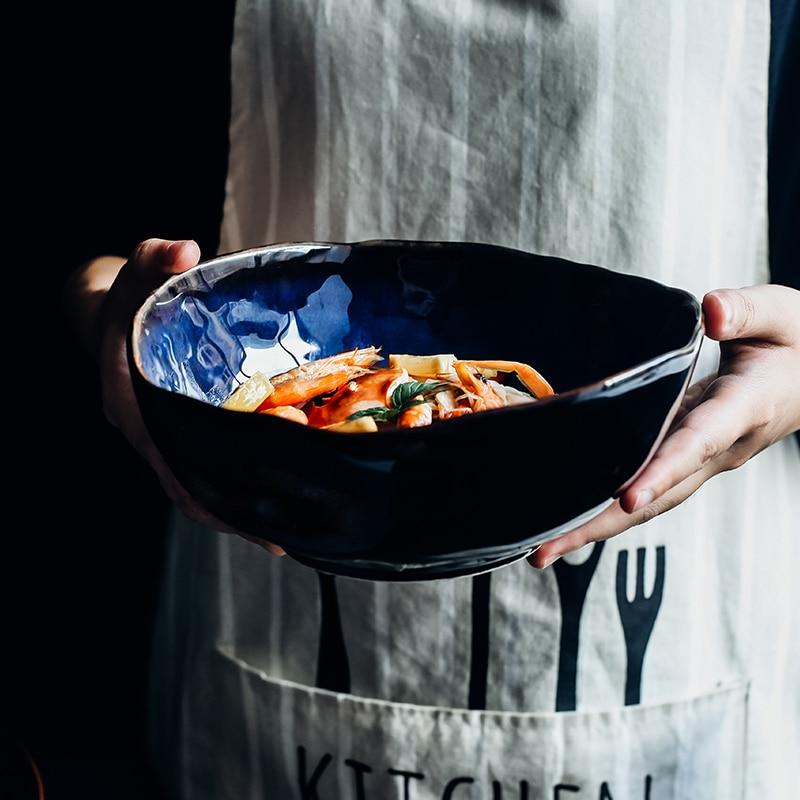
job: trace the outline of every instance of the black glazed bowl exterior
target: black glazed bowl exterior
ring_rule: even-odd
[[[653,281],[594,267],[483,244],[376,241],[353,244],[281,244],[222,256],[171,279],[148,298],[135,317],[128,346],[134,385],[147,428],[172,469],[189,493],[219,519],[247,533],[280,544],[297,560],[328,572],[377,579],[422,579],[475,573],[520,558],[535,545],[598,513],[645,464],[663,435],[687,387],[702,341],[701,307],[692,295]],[[534,365],[560,394],[537,403],[464,417],[422,428],[342,435],[306,427],[272,416],[235,412],[218,407],[243,377],[258,369],[273,375],[301,362],[374,343],[386,354],[454,352],[461,358],[518,360]]]

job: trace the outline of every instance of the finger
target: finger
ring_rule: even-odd
[[[721,468],[719,464],[713,463],[693,474],[649,505],[631,514],[624,512],[618,501],[592,520],[571,532],[543,544],[528,557],[528,562],[537,569],[544,569],[566,554],[576,551],[590,543],[609,539],[633,527],[648,521],[670,510],[686,500],[708,479],[719,472]]]
[[[129,290],[134,286],[139,293],[143,290],[148,292],[159,285],[167,278],[191,268],[197,264],[201,255],[198,244],[191,240],[174,241],[152,238],[142,242],[137,246],[120,272],[119,277],[111,290]]]
[[[549,566],[562,556],[568,553],[576,551],[590,542],[604,540],[624,531],[635,524],[635,517],[624,512],[621,508],[619,502],[615,501],[611,506],[589,522],[570,532],[550,541],[544,543],[535,551],[528,556],[528,562],[533,566],[539,569],[543,569]]]
[[[199,246],[192,240],[167,240],[155,238],[151,238],[140,243],[132,253],[128,263],[139,273],[148,273],[159,270],[168,273],[184,271],[197,263],[200,256]]]
[[[286,555],[286,551],[281,547],[273,543],[244,534],[238,533],[240,537],[262,548],[275,557],[282,557]]]
[[[199,246],[193,241],[172,241],[160,239],[149,239],[139,244],[121,270],[110,290],[103,311],[103,317],[106,329],[118,336],[124,336],[133,314],[149,294],[172,275],[186,271],[198,263],[200,256]]]
[[[786,287],[771,284],[735,289],[719,289],[706,294],[703,301],[703,309],[707,336],[720,342],[738,339],[759,339],[777,344],[791,344],[800,340],[800,293]]]
[[[622,495],[620,499],[623,510],[630,513],[648,505],[676,485],[708,464],[731,447],[749,429],[754,413],[751,399],[745,391],[735,389],[723,378],[712,383],[702,401],[696,408],[686,415],[674,431],[668,435],[644,471]]]
[[[196,242],[190,240],[172,241],[160,239],[148,239],[138,246],[121,272],[120,277],[122,283],[128,282],[136,287],[137,293],[150,292],[170,276],[187,270],[196,265],[200,258],[200,249]]]
[[[670,425],[669,432],[675,430],[686,416],[689,413],[701,402],[711,383],[718,378],[717,373],[704,378],[689,387],[684,395],[678,410]]]

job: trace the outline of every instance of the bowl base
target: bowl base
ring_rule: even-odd
[[[287,555],[298,562],[317,571],[333,575],[372,581],[403,582],[425,581],[472,576],[495,570],[525,557],[536,548],[528,546],[521,551],[501,558],[479,559],[451,564],[406,565],[401,568],[377,567],[373,562],[344,561],[315,558],[287,551]]]
[[[518,561],[530,554],[538,545],[578,528],[598,515],[613,503],[613,498],[609,498],[569,521],[520,543],[514,548],[488,554],[460,554],[448,560],[418,564],[395,564],[373,560],[352,558],[325,558],[287,550],[287,554],[297,562],[323,573],[365,580],[399,582],[426,581],[471,576],[491,571]]]

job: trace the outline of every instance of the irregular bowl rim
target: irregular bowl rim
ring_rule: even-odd
[[[210,266],[242,256],[253,255],[291,248],[347,248],[382,245],[403,246],[461,247],[475,245],[529,255],[536,254],[490,243],[473,242],[386,239],[373,239],[353,242],[327,242],[313,241],[283,242],[229,252],[199,263],[190,269],[172,276],[153,290],[142,303],[133,317],[128,336],[129,353],[139,376],[155,390],[182,398],[225,413],[243,414],[179,392],[173,392],[153,383],[142,368],[139,351],[143,319],[157,301],[157,296],[192,273],[201,272]],[[699,351],[704,335],[704,327],[701,304],[693,294],[683,288],[668,286],[651,278],[630,275],[683,294],[695,311],[696,321],[688,343],[591,383],[582,385],[539,400],[533,403],[496,409],[489,413],[446,420],[450,429],[459,424],[475,424],[476,419],[532,412],[543,405],[590,399],[633,381],[644,385],[660,378],[665,366],[674,360],[690,356],[694,359]],[[298,424],[273,415],[246,413],[250,416],[259,416],[267,424],[290,425],[298,431],[305,430],[310,435],[341,438],[340,433]],[[390,428],[379,431],[382,439],[388,436],[414,436],[426,432],[428,428]],[[375,439],[373,432],[347,433],[347,439]],[[618,274],[622,274],[597,265],[580,264]],[[558,256],[543,256],[550,259]]]

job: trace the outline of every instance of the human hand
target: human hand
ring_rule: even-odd
[[[722,472],[738,468],[763,449],[800,428],[800,291],[776,285],[763,285],[740,289],[718,289],[706,295],[702,303],[707,336],[721,342],[719,371],[689,388],[669,433],[643,472],[625,489],[613,505],[592,520],[569,533],[541,545],[527,558],[534,567],[545,568],[562,556],[594,541],[604,540],[666,512],[690,497],[705,481]]]
[[[228,527],[195,502],[177,480],[150,437],[142,418],[134,392],[127,357],[127,334],[134,314],[146,297],[169,277],[187,270],[199,263],[200,249],[194,241],[169,241],[158,239],[148,239],[138,245],[129,259],[123,264],[101,302],[92,328],[94,341],[89,341],[98,354],[102,387],[104,413],[109,421],[118,428],[128,441],[152,466],[168,496],[185,515],[215,530],[243,534]],[[244,536],[276,555],[283,555],[283,549],[276,545]]]

